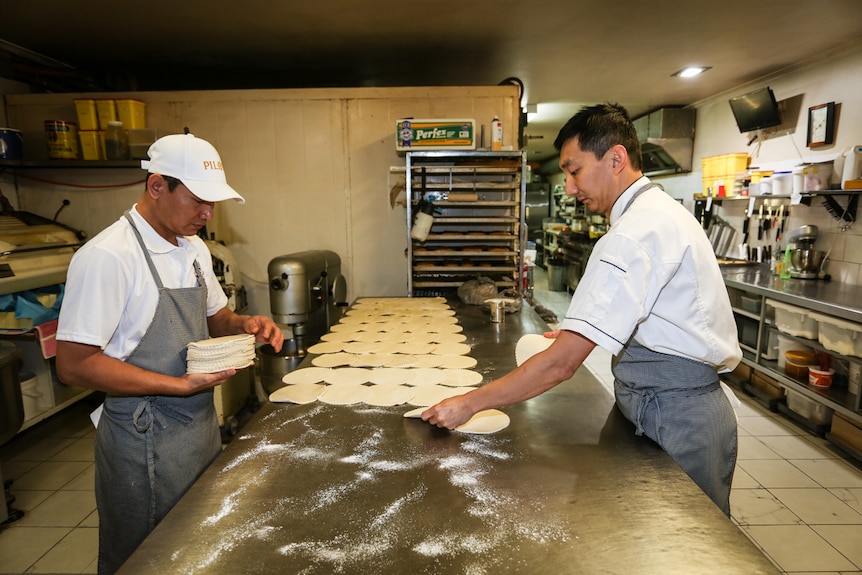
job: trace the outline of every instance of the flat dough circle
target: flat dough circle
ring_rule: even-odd
[[[429,386],[441,384],[445,379],[445,375],[444,371],[438,368],[410,368],[411,376],[407,384],[413,386]]]
[[[464,394],[476,388],[463,387],[459,388],[447,387],[439,385],[432,385],[430,386],[423,386],[414,388],[416,394],[406,402],[413,406],[428,407],[434,405],[448,398]]]
[[[417,362],[410,367],[417,368],[434,368],[445,367],[442,365],[444,356],[428,355],[422,355],[418,356],[415,356]]]
[[[547,338],[540,334],[527,334],[520,338],[516,344],[515,352],[516,364],[519,366],[536,354],[546,349],[554,342],[554,338]]]
[[[419,355],[430,354],[436,347],[434,344],[426,343],[408,342],[389,346],[388,352],[409,355]]]
[[[439,355],[464,355],[469,354],[472,349],[470,345],[463,343],[453,343],[449,344],[440,344],[435,347],[432,353]]]
[[[405,384],[412,379],[412,374],[410,369],[404,368],[394,368],[382,367],[380,368],[372,369],[370,374],[369,381],[374,384],[383,385],[401,385]]]
[[[510,422],[509,416],[498,410],[494,409],[479,411],[469,420],[465,423],[455,428],[455,430],[465,433],[484,434],[494,433],[502,430],[509,426]]]
[[[385,384],[371,386],[363,402],[369,405],[380,406],[394,406],[403,404],[410,400],[415,394],[415,389],[401,385]]]
[[[438,324],[430,324],[424,327],[426,330],[434,333],[449,334],[455,333],[459,333],[463,331],[463,327],[457,324]]]
[[[477,360],[471,356],[465,355],[440,355],[435,357],[437,357],[439,361],[439,367],[453,369],[469,369],[475,367],[477,364]]]
[[[391,359],[384,365],[387,367],[409,367],[415,365],[418,361],[416,357],[412,355],[396,354],[392,354]]]
[[[351,364],[352,367],[372,367],[370,368],[388,366],[395,354],[369,353],[371,354],[358,354]]]
[[[330,370],[330,368],[320,367],[305,367],[290,372],[283,376],[282,381],[287,384],[316,383],[323,382],[325,376]]]
[[[335,341],[323,341],[309,347],[307,351],[314,354],[322,354],[335,353],[343,351],[345,346],[351,344]]]
[[[338,367],[351,365],[357,356],[354,354],[339,352],[340,353],[326,354],[317,356],[312,359],[312,365],[320,367]]]
[[[456,387],[475,386],[480,384],[483,380],[483,376],[481,373],[467,369],[442,369],[444,376],[443,385],[451,387]]]
[[[459,343],[464,342],[468,337],[462,333],[445,333],[433,332],[428,334],[428,335],[433,343],[442,344]]]
[[[347,384],[343,385],[335,385],[327,386],[317,400],[323,403],[334,405],[349,405],[364,402],[367,396],[370,391],[370,387],[360,384]]]
[[[350,367],[341,367],[332,369],[325,375],[324,382],[334,385],[360,385],[369,381],[371,373],[370,369]]]
[[[323,334],[320,338],[320,340],[326,342],[336,342],[347,343],[352,341],[356,341],[355,337],[360,334],[366,332],[358,332],[354,333],[346,332],[330,332]]]
[[[285,402],[299,404],[305,404],[315,402],[327,387],[318,383],[301,383],[293,385],[288,385],[273,392],[269,397],[269,401],[273,403],[280,403]]]

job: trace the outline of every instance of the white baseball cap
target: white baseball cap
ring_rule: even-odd
[[[141,167],[149,172],[179,179],[193,194],[202,200],[212,202],[234,199],[241,203],[245,203],[245,199],[227,184],[222,162],[217,151],[210,143],[191,134],[175,134],[162,137],[153,143],[148,150],[149,160],[141,160]]]

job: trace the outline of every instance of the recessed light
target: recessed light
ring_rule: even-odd
[[[689,66],[678,71],[672,74],[672,76],[676,76],[686,78],[694,77],[712,68],[711,67],[695,66]]]

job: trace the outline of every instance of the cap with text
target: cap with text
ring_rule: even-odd
[[[176,134],[162,137],[154,142],[148,150],[149,160],[141,160],[141,167],[151,173],[177,178],[196,196],[204,201],[215,202],[232,199],[244,204],[245,199],[227,184],[222,162],[217,150],[207,141],[196,137],[191,134]]]

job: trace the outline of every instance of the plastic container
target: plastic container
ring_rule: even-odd
[[[791,195],[793,188],[793,183],[791,171],[782,171],[780,172],[774,172],[772,176],[772,191],[774,195]]]
[[[791,176],[792,180],[792,193],[797,194],[801,194],[804,190],[804,176],[803,172],[805,166],[798,166],[793,168]]]
[[[741,305],[742,309],[754,313],[760,313],[761,309],[761,297],[755,297],[742,295],[740,299],[741,299]]]
[[[828,425],[831,423],[834,410],[807,398],[793,390],[787,389],[787,405],[789,409],[815,424],[822,425]]]
[[[21,131],[9,128],[0,128],[0,159],[15,160],[21,160],[23,156],[23,135]]]
[[[95,103],[99,120],[99,125],[102,130],[106,129],[109,121],[118,121],[119,119],[115,100],[111,99],[96,99]]]
[[[820,387],[827,387],[831,386],[835,370],[831,368],[826,370],[819,369],[818,367],[812,365],[808,367],[809,374],[808,377],[808,384]]]
[[[143,101],[131,99],[120,99],[115,100],[117,109],[118,120],[121,121],[126,129],[139,129],[146,128],[146,122],[145,115],[146,105]]]
[[[854,362],[850,362],[848,373],[848,392],[855,395],[858,395],[860,390],[860,383],[862,383],[862,364]]]
[[[791,350],[813,352],[812,348],[799,343],[789,337],[779,334],[777,335],[778,345],[777,364],[780,369],[784,369],[786,362],[786,353]]]
[[[808,316],[818,322],[818,341],[827,349],[845,355],[857,357],[862,357],[862,324],[855,323],[845,320],[817,313],[811,312]]]
[[[502,123],[496,115],[491,123],[491,151],[498,151],[502,150],[503,134],[503,128]]]
[[[81,155],[84,160],[101,160],[105,159],[103,152],[104,147],[102,143],[103,133],[98,130],[83,130],[79,132],[79,136],[81,147]]]
[[[759,195],[772,195],[772,176],[765,176],[760,180],[759,185]]]
[[[37,390],[38,381],[34,374],[22,372],[19,376],[22,395],[22,401],[24,409],[25,421],[34,417],[40,413],[40,401],[42,394]]]
[[[793,350],[785,353],[785,366],[784,368],[785,374],[792,378],[803,381],[807,381],[809,374],[809,367],[816,364],[816,357],[813,352],[809,352]]]
[[[125,130],[122,122],[113,121],[108,123],[107,129],[105,133],[105,152],[107,160],[125,160],[129,159],[129,151],[128,136]]]
[[[803,191],[815,191],[829,189],[833,166],[832,162],[823,162],[816,164],[805,166],[803,170]]]
[[[81,131],[88,130],[99,130],[99,119],[96,106],[96,101],[93,99],[73,99],[76,110],[78,126]]]
[[[762,344],[761,358],[768,360],[776,360],[778,356],[777,352],[779,348],[779,336],[777,331],[773,330],[768,330],[765,341]],[[783,361],[780,367],[784,368]]]
[[[781,331],[788,334],[813,340],[817,340],[818,334],[818,321],[810,317],[806,309],[769,299],[765,302],[775,309],[775,323],[777,328]]]

